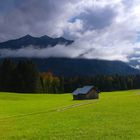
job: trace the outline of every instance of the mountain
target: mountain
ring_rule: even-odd
[[[56,75],[73,76],[76,75],[87,76],[91,76],[101,74],[109,75],[110,74],[118,74],[123,75],[136,74],[140,74],[140,71],[135,69],[131,67],[125,63],[118,61],[108,61],[104,60],[86,59],[78,59],[60,58],[49,58],[47,59],[41,59],[43,60],[35,59],[33,60],[37,65],[40,70],[41,71],[45,71],[49,70],[53,71]]]
[[[134,68],[139,69],[140,71],[140,61],[138,60],[130,60],[128,64]]]
[[[130,74],[140,74],[140,71],[137,69],[135,69],[127,64],[119,61],[107,61],[103,60],[87,59],[82,59],[74,58],[76,59],[64,58],[31,58],[31,59],[37,66],[40,72],[51,70],[54,74],[64,76],[73,76],[77,75],[82,76],[92,76],[100,74],[110,75],[111,74],[127,75]],[[37,37],[33,37],[29,35],[27,35],[18,39],[12,40],[0,43],[0,49],[4,48],[9,49],[17,49],[31,45],[35,46],[44,47],[50,46],[52,47],[58,44],[62,44],[69,45],[73,43],[75,41],[69,40],[68,40],[62,37],[58,38],[52,38],[48,36]],[[10,58],[13,59],[15,61],[24,60],[28,58]],[[2,57],[0,60],[1,61],[2,61]]]
[[[29,35],[27,35],[18,39],[11,40],[4,42],[0,43],[0,50],[1,48],[14,49],[18,49],[22,47],[25,47],[30,45],[44,47],[50,46],[54,46],[59,44],[63,44],[68,45],[72,44],[73,42],[72,40],[68,40],[62,37],[56,38],[52,38],[46,35],[41,37],[33,37]]]
[[[131,67],[125,63],[124,63],[120,61],[108,61],[104,60],[86,59],[78,59],[60,58],[42,58],[44,59],[38,58],[31,59],[37,66],[40,72],[48,71],[52,71],[55,75],[64,76],[74,76],[78,75],[81,76],[85,76],[104,75],[112,75],[116,74],[121,75],[125,75],[140,74],[140,71]],[[27,58],[13,58],[14,61],[24,60]]]

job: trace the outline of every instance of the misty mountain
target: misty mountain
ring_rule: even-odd
[[[62,37],[56,38],[52,38],[46,35],[45,35],[41,37],[33,37],[29,35],[27,35],[18,39],[11,40],[4,42],[0,43],[0,49],[4,48],[7,49],[18,49],[24,47],[30,46],[30,45],[42,47],[53,46],[60,44],[62,44],[69,45],[73,43],[73,41],[72,40],[68,40]]]
[[[140,74],[140,71],[131,67],[127,64],[123,62],[119,61],[108,61],[104,60],[86,59],[78,59],[60,58],[35,58],[37,59],[33,58],[35,59],[31,59],[37,66],[40,72],[52,71],[55,75],[62,76],[74,76],[78,75],[81,76],[85,76],[104,75],[112,75],[116,74],[121,75],[125,75]],[[14,61],[25,60],[27,59],[25,58],[12,58]]]
[[[100,74],[110,75],[111,74],[127,75],[132,74],[140,74],[140,71],[137,69],[132,68],[132,67],[127,64],[120,61],[107,61],[103,60],[87,59],[81,59],[77,58],[73,59],[67,58],[30,58],[37,66],[40,72],[51,70],[55,75],[64,76],[73,76],[77,75],[82,76],[92,76]],[[15,50],[31,45],[35,46],[39,46],[41,48],[49,46],[53,46],[52,47],[56,45],[61,44],[69,45],[73,43],[75,41],[67,40],[66,39],[61,37],[59,38],[52,38],[47,36],[37,37],[33,37],[29,35],[27,35],[18,39],[6,41],[7,42],[0,43],[0,49],[4,49],[4,48],[8,50],[9,49]],[[28,59],[24,57],[25,58],[14,57],[16,58],[11,58],[15,61],[24,60]],[[2,61],[2,57],[0,60],[1,61]]]
[[[139,60],[130,60],[128,64],[134,68],[139,69],[140,71],[140,64]]]

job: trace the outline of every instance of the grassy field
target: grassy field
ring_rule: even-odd
[[[0,140],[140,140],[140,90],[132,90],[128,91],[124,91],[112,92],[107,93],[105,92],[100,94],[100,100],[73,101],[70,94],[57,95],[39,94],[36,95],[30,94],[0,93]]]

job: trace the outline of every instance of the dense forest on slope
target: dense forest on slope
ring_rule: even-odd
[[[60,58],[30,58],[30,61],[31,61],[36,65],[37,69],[41,72],[51,71],[54,75],[68,77],[80,76],[85,77],[90,76],[88,77],[99,75],[117,75],[115,74],[122,75],[133,75],[140,74],[140,70],[132,68],[127,64],[123,62],[119,61],[109,61],[105,60],[89,59],[80,59]],[[28,61],[29,59],[27,58],[9,58],[16,63],[17,63],[20,61]],[[3,60],[4,59],[0,59],[1,63]]]
[[[69,77],[59,76],[55,76],[51,71],[43,72],[39,72],[33,62],[28,60],[24,61],[20,61],[17,63],[12,62],[10,59],[5,59],[1,65],[0,66],[0,91],[11,92],[32,93],[68,93],[79,87],[86,85],[93,85],[97,87],[102,91],[124,90],[131,89],[136,89],[140,88],[140,75],[127,75],[123,76],[121,75],[106,75],[86,76],[73,76]]]

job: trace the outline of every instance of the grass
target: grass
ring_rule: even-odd
[[[73,101],[70,94],[57,95],[45,94],[26,94],[4,93],[0,93],[0,140],[140,140],[140,90],[132,90],[128,91],[123,91],[111,92],[107,93],[105,92],[100,94],[100,100]]]

